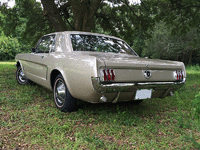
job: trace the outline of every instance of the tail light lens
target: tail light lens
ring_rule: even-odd
[[[100,72],[100,77],[101,81],[114,81],[115,79],[115,73],[113,69],[101,69]]]
[[[178,81],[184,80],[183,79],[183,75],[184,77],[183,71],[174,71],[174,78]]]

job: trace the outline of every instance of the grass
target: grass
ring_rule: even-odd
[[[22,86],[18,84],[15,79],[15,71],[14,62],[0,62],[0,149],[157,149],[178,149],[187,150],[200,148],[200,122],[194,118],[192,101],[200,90],[200,71],[198,67],[191,66],[186,68],[187,72],[187,84],[177,91],[173,97],[168,97],[164,99],[152,99],[143,101],[140,105],[134,105],[130,102],[111,104],[93,104],[82,102],[78,102],[78,111],[70,113],[62,113],[54,105],[52,92],[38,85],[32,85]]]

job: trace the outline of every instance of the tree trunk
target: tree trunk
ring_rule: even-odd
[[[60,13],[56,6],[54,2],[54,0],[41,0],[44,10],[44,16],[47,16],[51,23],[53,24],[55,31],[60,32],[58,31],[63,31],[67,30],[67,27],[65,23],[60,15]]]
[[[76,31],[85,31],[90,32],[95,26],[94,15],[96,12],[100,4],[101,0],[70,0],[70,4],[71,4],[74,17],[74,26]]]
[[[72,8],[72,9],[74,20],[74,30],[79,31],[85,31],[89,32],[95,28],[95,24],[94,15],[96,12],[102,0],[68,0],[68,4],[73,7]],[[56,6],[54,2],[54,0],[41,0],[42,4],[44,8],[44,15],[47,16],[50,21],[53,25],[56,31],[63,31],[67,30],[67,27],[65,21],[63,21],[62,16],[61,18],[60,12]]]

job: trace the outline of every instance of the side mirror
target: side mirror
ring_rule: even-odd
[[[36,52],[36,48],[32,48],[32,52],[35,53]]]

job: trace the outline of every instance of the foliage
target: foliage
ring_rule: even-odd
[[[23,48],[24,49],[28,50],[31,46],[35,46],[35,45],[39,38],[45,34],[49,33],[54,32],[54,30],[49,22],[49,20],[44,17],[42,9],[41,4],[32,0],[25,1],[21,0],[17,0],[15,1],[16,5],[12,8],[8,9],[8,8],[4,6],[0,6],[0,17],[1,15],[0,23],[1,25],[0,30],[3,31],[6,36],[9,36],[16,37],[19,41]],[[26,44],[27,48],[25,48]]]
[[[9,9],[4,6],[0,6],[0,29],[8,37],[16,38],[23,50],[21,51],[29,51],[31,46],[33,47],[42,35],[57,31],[69,30],[89,31],[93,32],[104,33],[122,38],[141,56],[147,56],[153,58],[176,60],[184,61],[187,64],[194,64],[200,62],[200,46],[199,42],[200,38],[199,34],[200,28],[200,4],[199,0],[142,0],[141,3],[137,3],[131,4],[129,0],[58,0],[54,1],[42,0],[41,3],[34,0],[16,0],[16,4],[14,7]]]
[[[137,31],[139,32],[134,33],[133,40],[130,41],[130,45],[134,51],[136,51],[139,56],[144,56],[142,54],[144,50],[145,46],[145,41],[149,39],[148,38],[146,35],[144,35],[142,31]]]
[[[10,36],[6,36],[3,31],[0,31],[1,32],[0,35],[0,60],[13,60],[15,58],[16,54],[24,52],[30,52],[30,45],[24,42],[20,41],[19,42],[19,38]]]
[[[148,39],[145,40],[145,47],[143,47],[142,57],[143,56],[147,56],[151,58],[155,58],[173,60],[177,60],[182,61],[186,64],[194,63],[198,63],[200,60],[200,43],[198,42],[200,39],[200,34],[196,28],[191,29],[187,34],[180,36],[174,35],[173,37],[170,33],[171,28],[167,28],[166,24],[163,22],[161,22],[157,24],[156,23],[155,30],[151,32],[152,38]]]
[[[7,9],[6,7],[0,7],[0,11],[4,16],[4,21],[0,23],[3,24],[2,28],[6,36],[14,35],[13,34],[18,26],[23,26],[19,36],[21,37],[23,41],[27,40],[33,46],[36,42],[42,35],[56,31],[71,30],[88,31],[97,32],[102,31],[115,36],[121,37],[129,43],[133,40],[133,33],[139,30],[143,31],[144,35],[149,28],[153,28],[154,24],[153,18],[150,17],[150,13],[144,9],[145,6],[137,4],[131,5],[128,0],[124,0],[114,1],[110,0],[109,3],[102,0],[93,0],[95,1],[87,0],[79,0],[75,1],[69,0],[56,1],[56,3],[48,3],[48,1],[46,6],[46,0],[42,0],[44,9],[42,9],[41,4],[32,0],[16,0],[16,6],[11,9]],[[97,3],[100,2],[92,18],[90,17],[91,13],[86,12],[84,9],[80,9],[86,6],[88,11],[88,8],[93,9],[93,4]],[[63,20],[65,23],[63,29],[57,29],[59,24],[63,24]],[[62,21],[57,20],[57,23],[55,18],[58,13],[62,19]],[[84,28],[84,21],[89,23],[85,25],[88,28]],[[76,29],[76,24],[80,25],[83,24],[82,27],[77,27]],[[75,7],[80,4],[81,4],[81,7]],[[136,9],[138,11],[133,11]],[[87,19],[90,18],[90,20]]]
[[[3,31],[6,36],[11,36],[11,35],[15,37],[18,36],[19,36],[19,32],[17,33],[16,27],[19,26],[20,26],[21,22],[19,19],[18,12],[16,8],[15,7],[11,9],[8,9],[6,6],[2,5],[4,6],[0,6],[0,30]]]
[[[190,67],[186,67],[187,75],[187,83],[171,97],[167,97],[163,99],[151,99],[143,101],[140,105],[134,105],[130,102],[126,102],[113,104],[106,103],[102,104],[92,104],[78,101],[78,108],[76,112],[68,113],[61,113],[56,107],[52,98],[54,93],[36,84],[24,86],[18,85],[14,76],[16,68],[13,62],[0,62],[0,119],[0,149],[199,149],[200,137],[200,125],[196,118],[193,118],[193,108],[192,101],[200,90],[200,75],[194,66]]]
[[[17,39],[15,38],[7,37],[3,34],[5,33],[1,33],[0,38],[0,60],[5,60],[14,59],[14,58],[16,54],[21,52],[20,49],[19,43]]]
[[[154,15],[156,21],[159,22],[162,20],[164,22],[170,27],[171,27],[171,33],[174,35],[181,35],[185,34],[194,28],[200,29],[200,22],[198,21],[200,18],[200,8],[199,10],[200,5],[200,1],[198,0],[165,0],[159,1],[155,0],[151,0],[151,7],[153,11],[152,11]],[[147,1],[149,0],[144,0]]]
[[[19,10],[18,15],[21,17],[19,18],[24,18],[26,21],[24,31],[22,31],[21,37],[24,42],[27,43],[33,47],[35,46],[40,37],[46,34],[51,33],[55,31],[49,21],[49,20],[44,17],[42,8],[40,3],[35,1],[36,0],[16,0],[16,6]]]
[[[99,24],[102,29],[107,32],[111,35],[119,37],[123,39],[129,43],[133,43],[135,36],[135,32],[136,34],[138,33],[143,35],[149,37],[147,30],[152,30],[155,22],[154,21],[154,17],[153,19],[150,15],[151,12],[145,10],[144,5],[136,4],[132,5],[131,6],[127,0],[123,1],[119,0],[117,1],[113,1],[111,0],[110,3],[111,4],[103,3],[100,5],[99,9],[96,14],[97,19],[96,20],[97,24]]]

